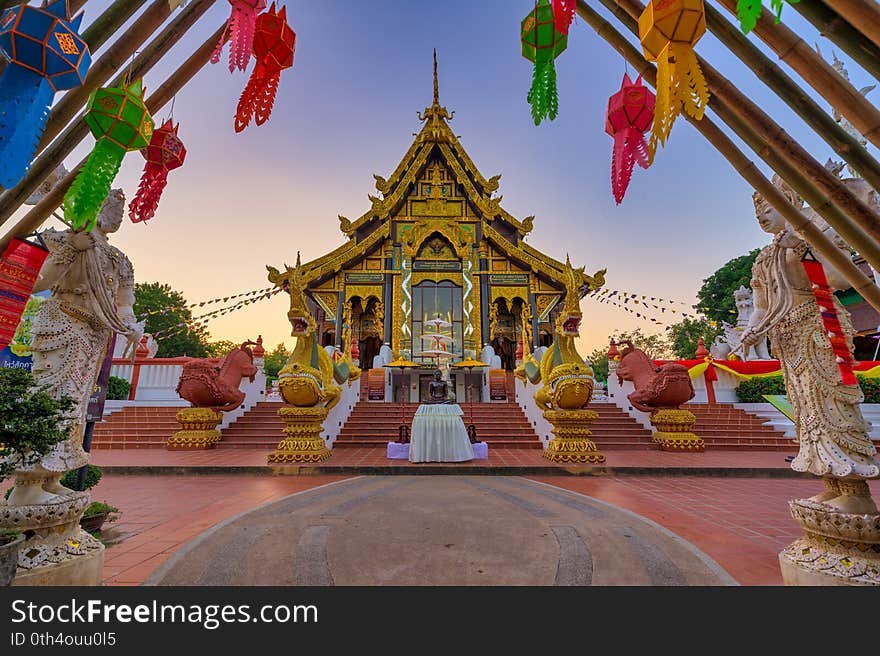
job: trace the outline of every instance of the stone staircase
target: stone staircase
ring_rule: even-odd
[[[175,417],[179,407],[152,407],[130,406],[105,416],[103,421],[95,425],[92,441],[92,449],[102,449],[163,448],[168,438],[180,428]]]
[[[724,450],[797,450],[796,442],[791,437],[785,437],[784,432],[764,424],[765,420],[736,407],[732,404],[718,404],[714,405],[689,403],[683,406],[698,418],[693,432],[705,441],[707,451],[715,449]]]
[[[641,426],[638,422],[612,403],[593,402],[587,408],[598,413],[599,417],[590,426],[591,438],[600,452],[615,450],[653,450],[660,449],[658,445],[652,441],[651,431]]]

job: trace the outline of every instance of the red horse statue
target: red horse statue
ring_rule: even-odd
[[[176,390],[179,396],[188,401],[195,407],[209,407],[226,413],[237,408],[244,402],[245,394],[239,390],[241,379],[247,377],[252,383],[258,370],[253,363],[253,351],[248,347],[255,342],[247,341],[231,351],[221,360],[210,358],[192,360],[184,365]]]
[[[693,398],[695,394],[687,368],[680,364],[670,363],[658,366],[641,350],[634,347],[631,341],[623,341],[626,347],[620,354],[620,359],[616,372],[620,385],[624,380],[632,381],[635,389],[627,398],[635,409],[645,412],[653,413],[661,409],[670,408],[674,409]]]

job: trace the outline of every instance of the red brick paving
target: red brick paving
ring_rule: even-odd
[[[605,451],[607,461],[604,466],[614,468],[643,467],[670,468],[736,468],[789,470],[789,465],[784,459],[793,453],[789,451],[730,451],[708,450],[703,453],[684,453],[638,450]],[[170,451],[163,449],[139,449],[135,450],[100,450],[92,453],[91,462],[100,466],[135,467],[267,467],[266,458],[270,452],[256,449],[188,451]],[[405,460],[390,460],[385,457],[385,448],[361,448],[335,449],[329,459],[319,465],[323,468],[365,466],[373,467],[378,466],[417,468],[438,463],[415,464]],[[475,460],[464,463],[442,463],[444,467],[456,468],[465,467],[553,467],[553,463],[543,457],[540,450],[494,448],[490,447],[488,460]],[[559,469],[571,469],[572,465],[559,465]]]
[[[635,512],[662,525],[696,546],[713,558],[743,585],[782,585],[777,553],[801,534],[789,513],[788,504],[789,499],[808,497],[818,493],[823,488],[820,480],[741,478],[684,477],[638,477],[634,476],[611,478],[554,476],[535,476],[530,478],[584,494]],[[870,485],[875,499],[880,498],[880,481],[872,481]]]
[[[122,541],[107,548],[103,573],[104,585],[140,585],[183,544],[223,520],[287,495],[346,478],[339,475],[324,475],[300,477],[227,476],[219,475],[168,476],[132,475],[122,476],[107,474],[93,490],[93,498],[117,506],[122,512],[116,522],[104,525],[103,538],[109,542]]]

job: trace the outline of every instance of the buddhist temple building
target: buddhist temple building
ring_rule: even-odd
[[[375,175],[376,195],[369,195],[370,207],[356,220],[338,217],[347,242],[326,255],[302,264],[302,279],[321,335],[320,344],[349,348],[362,369],[367,371],[384,343],[397,355],[429,366],[433,359],[419,354],[427,347],[422,337],[437,330],[429,321],[439,319],[447,325],[453,361],[478,356],[485,345],[492,344],[505,369],[513,369],[525,322],[527,339],[533,348],[551,344],[556,311],[565,298],[565,264],[529,246],[523,239],[532,231],[534,217],[516,218],[503,209],[498,193],[500,174],[485,178],[448,125],[454,115],[439,103],[436,56],[435,52],[433,103],[418,115],[423,125],[408,150],[388,178]],[[583,284],[581,294],[601,284],[600,273],[594,278],[578,272]],[[351,344],[342,343],[350,333]]]

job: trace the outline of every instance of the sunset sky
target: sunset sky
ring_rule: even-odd
[[[286,1],[289,20],[297,34],[295,65],[283,73],[274,112],[267,124],[235,134],[232,115],[250,72],[229,74],[226,50],[221,64],[208,66],[177,96],[173,112],[188,151],[185,167],[172,172],[156,217],[145,225],[126,222],[112,241],[132,258],[138,282],[167,282],[193,302],[268,287],[265,265],[293,264],[298,250],[306,262],[345,242],[336,218],[339,213],[354,220],[369,208],[368,194],[374,193],[373,172],[386,177],[399,162],[420,126],[415,113],[431,104],[431,49],[438,48],[441,103],[456,113],[451,125],[485,177],[501,173],[502,206],[516,217],[537,216],[528,243],[553,257],[585,266],[588,273],[607,266],[607,287],[693,303],[702,280],[725,262],[769,241],[753,219],[752,190],[684,119],[677,120],[669,142],[648,171],[636,168],[624,203],[616,207],[610,189],[611,138],[603,132],[607,97],[618,90],[626,64],[583,20],[575,19],[567,50],[556,61],[561,110],[556,120],[534,126],[526,99],[533,67],[520,53],[519,25],[533,5],[532,0],[376,0],[335,2]],[[822,163],[832,151],[708,32],[696,49],[778,121]],[[290,342],[286,297],[278,296],[209,323],[212,338],[239,341],[262,335],[267,347]],[[614,329],[660,331],[655,324],[594,300],[583,300],[582,354],[605,344]],[[226,19],[230,5],[220,0],[144,80],[149,93]],[[127,155],[116,183],[133,197],[144,161],[136,153]],[[812,45],[821,37],[788,5],[782,19]],[[86,26],[110,4],[109,0],[89,0],[85,7]],[[868,74],[846,59],[856,88],[871,83]],[[65,163],[74,165],[94,145],[91,136]],[[169,115],[170,105],[155,115],[157,125]],[[831,42],[821,41],[825,56],[831,58]]]

